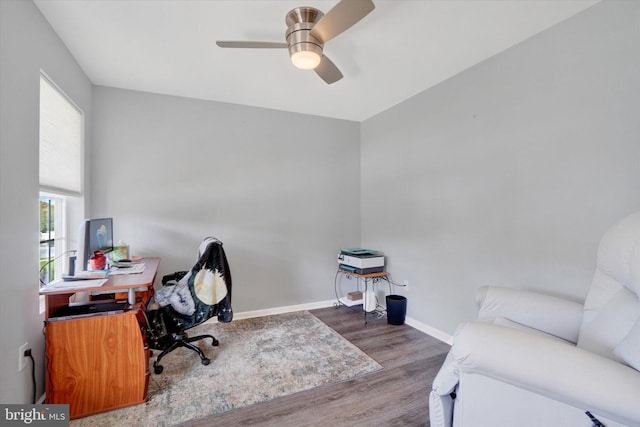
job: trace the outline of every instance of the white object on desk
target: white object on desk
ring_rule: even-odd
[[[136,263],[131,265],[128,267],[111,267],[109,271],[109,275],[120,275],[131,274],[142,273],[145,269],[145,263]]]
[[[72,281],[56,280],[51,282],[44,287],[40,289],[40,292],[49,292],[61,290],[65,289],[74,290],[80,290],[86,288],[100,287],[107,282],[107,279],[89,279],[87,280],[78,280]]]

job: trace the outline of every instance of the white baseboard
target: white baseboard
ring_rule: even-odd
[[[300,311],[331,307],[335,305],[336,300],[328,300],[311,303],[277,307],[246,312],[234,313],[234,319],[238,320],[243,319]],[[453,341],[452,336],[430,326],[409,317],[407,317],[405,323],[410,326],[445,343],[451,345]],[[213,317],[204,323],[218,323],[217,318]]]
[[[319,302],[286,306],[272,308],[238,313],[234,313],[234,319],[241,319],[272,315],[285,313],[299,311],[310,310],[329,307],[333,307],[336,302],[335,300],[328,300]]]
[[[453,341],[453,337],[437,329],[409,317],[407,317],[405,323],[411,326],[447,344],[452,345]]]
[[[336,302],[335,300],[326,300],[328,301],[323,301],[311,303],[277,307],[252,311],[233,313],[233,319],[237,320],[271,315],[280,314],[299,311],[310,310],[329,307],[333,307]],[[217,323],[218,321],[216,317],[213,317],[204,323]]]

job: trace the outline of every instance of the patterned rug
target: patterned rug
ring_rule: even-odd
[[[198,343],[212,363],[204,367],[196,353],[187,349],[178,349],[163,358],[164,372],[159,375],[151,373],[147,403],[70,421],[72,427],[95,426],[172,426],[186,421],[220,413],[328,384],[346,380],[379,370],[382,366],[311,314],[304,311],[262,317],[236,320],[230,323],[203,324],[188,331],[190,336],[209,332],[220,341],[219,347],[211,347],[209,339]]]

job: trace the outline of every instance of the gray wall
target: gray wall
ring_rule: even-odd
[[[117,237],[131,244],[133,254],[162,256],[161,274],[192,266],[197,245],[204,236],[214,235],[224,241],[234,278],[234,309],[244,311],[332,299],[336,250],[359,243],[385,251],[394,280],[409,280],[409,317],[451,334],[458,322],[474,317],[473,292],[477,286],[489,283],[540,289],[580,299],[589,285],[598,238],[613,221],[640,208],[640,121],[636,120],[640,109],[639,2],[606,2],[361,124],[254,108],[103,88],[94,88],[31,1],[0,0],[0,252],[0,319],[8,327],[0,328],[0,402],[9,403],[30,402],[31,388],[28,369],[17,374],[17,348],[26,340],[32,344],[37,361],[38,397],[43,391],[43,356],[42,317],[37,309],[38,80],[41,67],[87,114],[87,173],[91,216],[113,215]]]
[[[36,363],[38,398],[44,391],[43,371],[44,349],[43,326],[38,301],[38,265],[39,219],[37,210],[39,189],[39,81],[41,68],[71,97],[86,114],[87,155],[90,151],[92,85],[73,58],[31,1],[1,0],[0,5],[0,245],[0,322],[0,403],[30,403],[32,394],[30,363],[23,372],[18,372],[18,348],[25,342],[30,343]]]
[[[479,285],[499,284],[511,287],[536,289],[582,299],[591,281],[597,244],[602,233],[616,220],[640,208],[640,18],[640,2],[615,2],[602,3],[575,17],[424,92],[362,124],[362,246],[383,249],[389,258],[389,270],[396,281],[409,280],[408,316],[450,334],[459,322],[475,317],[474,292]]]
[[[95,149],[90,168],[93,180],[91,212],[93,216],[113,216],[116,237],[130,244],[132,254],[162,257],[159,275],[190,268],[194,264],[199,243],[205,236],[214,236],[223,241],[233,277],[233,308],[237,312],[330,300],[333,296],[333,278],[336,266],[336,256],[341,247],[358,245],[360,240],[359,123],[222,103],[210,102],[101,87],[96,87],[94,94],[94,133]]]

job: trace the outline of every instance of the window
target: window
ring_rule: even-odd
[[[56,260],[56,254],[64,254],[66,249],[66,242],[64,228],[64,215],[65,207],[64,198],[51,194],[41,193],[39,201],[40,215],[40,277],[41,283],[47,283],[59,277],[64,270],[64,265],[63,261],[59,256]]]
[[[40,233],[40,283],[47,283],[62,276],[66,265],[66,255],[69,248],[67,230],[67,223],[69,204],[82,195],[82,164],[84,121],[84,114],[62,91],[45,76],[40,76],[39,169],[40,195],[39,201]]]

